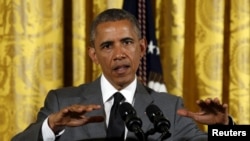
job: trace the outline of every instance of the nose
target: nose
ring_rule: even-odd
[[[117,54],[116,57],[118,59],[124,58],[126,56],[123,54]]]
[[[115,59],[122,59],[126,57],[124,49],[120,44],[120,46],[116,46],[115,49],[114,53],[115,57]]]

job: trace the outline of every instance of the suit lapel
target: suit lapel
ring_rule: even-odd
[[[148,129],[149,131],[150,123],[148,120],[149,120],[145,112],[147,106],[153,102],[153,100],[149,93],[143,85],[138,81],[136,90],[135,95],[135,100],[134,107],[137,113],[137,115],[140,119],[141,118],[143,125],[142,129],[145,133]],[[128,132],[128,137],[134,136],[134,133],[130,132]]]
[[[104,106],[102,98],[102,95],[100,83],[100,78],[98,78],[98,79],[91,83],[90,83],[88,87],[86,87],[87,89],[82,92],[82,98],[80,99],[83,99],[82,103],[86,105],[87,104],[99,104],[103,107],[102,108],[101,110],[97,110],[90,112],[85,115],[90,116],[104,116],[105,118]],[[91,139],[92,138],[98,138],[98,137],[102,138],[106,136],[106,125],[105,121],[103,122],[92,124],[91,123],[84,126],[82,127],[84,128],[86,127],[88,131],[87,131]]]

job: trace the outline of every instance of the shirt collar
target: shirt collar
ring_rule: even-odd
[[[106,79],[104,75],[101,75],[101,88],[103,99],[104,104],[106,102],[111,98],[114,93],[118,91],[117,89],[112,86],[110,82]],[[119,91],[124,96],[126,100],[125,101],[131,104],[133,103],[134,96],[136,88],[137,81],[136,76],[135,78],[132,82],[131,84],[130,84],[125,88]]]

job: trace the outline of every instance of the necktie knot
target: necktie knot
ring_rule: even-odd
[[[114,104],[118,104],[118,105],[122,102],[124,98],[122,94],[119,92],[117,92],[113,95],[114,99]]]

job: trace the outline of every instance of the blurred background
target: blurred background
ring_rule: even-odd
[[[19,0],[0,0],[0,121],[0,141],[9,141],[12,136],[25,129],[28,125],[36,120],[36,115],[38,111],[43,104],[44,99],[50,89],[54,89],[71,85],[76,86],[80,84],[92,81],[100,75],[101,71],[99,67],[92,63],[88,57],[87,50],[89,38],[88,35],[91,22],[96,15],[107,8],[123,8],[123,0]],[[183,97],[187,108],[195,111],[199,110],[195,102],[198,99],[204,99],[208,97],[217,97],[222,101],[229,104],[229,111],[237,124],[250,124],[250,31],[250,0],[148,0],[152,9],[154,28],[157,43],[150,47],[159,58],[161,66],[157,66],[163,71],[159,72],[162,76],[156,78],[151,86],[161,90],[162,84],[166,86],[165,91]],[[206,132],[206,126],[199,126]],[[147,79],[144,84],[149,85],[149,81]]]

